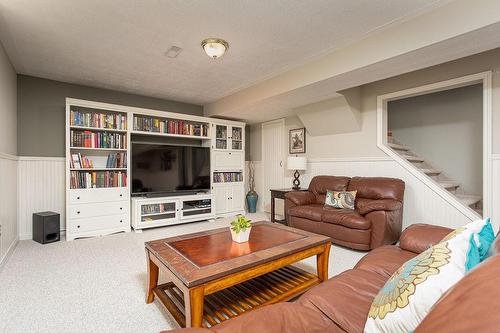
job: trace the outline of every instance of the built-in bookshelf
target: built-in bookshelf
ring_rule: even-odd
[[[133,120],[133,128],[135,132],[160,133],[160,134],[171,135],[207,138],[209,137],[209,124],[207,123],[184,120],[157,117],[141,115],[134,115]]]
[[[127,130],[127,114],[92,110],[85,109],[81,110],[76,108],[71,110],[69,115],[71,127],[84,127],[87,129],[111,129],[125,131]]]
[[[81,189],[102,188],[127,187],[127,171],[99,171],[77,170],[72,170],[70,178],[71,189]]]
[[[237,182],[242,182],[243,180],[243,173],[241,172],[213,172],[213,182],[216,183]]]

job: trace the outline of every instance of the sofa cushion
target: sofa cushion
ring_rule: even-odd
[[[366,219],[362,216],[356,211],[348,209],[338,209],[327,207],[325,207],[323,211],[322,218],[323,222],[341,225],[349,228],[366,230],[370,228],[371,224],[369,220]]]
[[[310,204],[312,205],[308,205],[291,207],[288,212],[288,215],[298,217],[309,219],[315,221],[321,221],[322,219],[322,215],[324,208],[324,206],[320,204]]]
[[[313,193],[316,197],[316,204],[324,204],[327,191],[346,191],[350,178],[348,177],[326,176],[315,176],[310,182],[308,190]]]
[[[386,245],[373,250],[366,255],[355,265],[354,269],[362,269],[374,272],[386,277],[387,279],[404,263],[408,260],[416,256],[416,253],[403,250],[399,247],[396,246]]]
[[[376,273],[365,270],[348,270],[312,289],[299,298],[298,304],[320,311],[341,328],[347,332],[362,332],[367,318],[370,306],[374,298],[386,281],[386,278]]]
[[[350,180],[347,191],[352,191],[356,190],[358,198],[364,198],[377,200],[380,199],[390,199],[397,200],[402,202],[404,194],[405,184],[402,180],[393,178],[377,177],[354,177]]]

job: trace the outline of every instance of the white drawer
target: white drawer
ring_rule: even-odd
[[[87,203],[97,203],[114,201],[129,200],[128,189],[126,188],[97,188],[95,189],[79,189],[70,190],[69,197],[69,205]]]
[[[125,227],[129,225],[129,219],[128,215],[113,215],[109,216],[103,216],[90,218],[76,219],[69,219],[69,228],[71,233],[74,234],[83,233],[87,232],[92,231]]]
[[[120,201],[116,202],[111,202],[93,203],[74,205],[69,205],[69,218],[84,218],[101,216],[112,215],[124,214],[128,214],[128,208],[129,204],[128,201]]]
[[[233,152],[216,151],[214,154],[214,170],[243,169],[244,167],[244,156],[243,152]]]

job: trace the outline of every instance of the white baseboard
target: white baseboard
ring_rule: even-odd
[[[8,260],[12,255],[19,241],[19,239],[20,238],[16,237],[9,247],[6,253],[0,260],[0,271],[1,271]]]

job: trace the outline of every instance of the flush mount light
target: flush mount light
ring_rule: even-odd
[[[208,56],[214,59],[216,59],[222,56],[227,50],[229,46],[228,44],[225,40],[217,38],[209,38],[202,41],[201,45]]]

